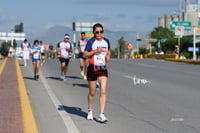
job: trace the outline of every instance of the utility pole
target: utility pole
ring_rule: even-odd
[[[73,47],[72,45],[73,49],[73,59],[75,59],[75,50],[74,46],[76,46],[76,26],[75,22],[72,23],[73,35]]]
[[[140,38],[139,37],[139,33],[137,31],[136,35],[136,39],[137,51],[137,55],[139,55],[139,44]]]
[[[120,44],[118,44],[118,59],[120,59]]]
[[[193,24],[193,26],[192,24],[194,32],[193,35],[193,60],[196,60],[196,28],[197,30],[196,26],[197,28],[197,24]]]

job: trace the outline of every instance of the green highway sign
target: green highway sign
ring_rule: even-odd
[[[192,24],[190,23],[192,22],[186,21],[172,21],[170,24],[170,30],[175,30],[175,27],[178,26],[183,26],[185,31],[191,31]]]
[[[157,39],[149,38],[145,38],[144,41],[149,42],[157,42]]]
[[[161,39],[162,44],[163,43],[166,42],[167,39]]]

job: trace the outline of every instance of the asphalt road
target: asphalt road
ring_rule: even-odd
[[[51,60],[47,60],[40,70],[40,81],[33,81],[33,70],[30,60],[27,67],[21,66],[22,71],[25,83],[38,129],[40,133],[91,133],[113,133],[168,133],[200,133],[200,89],[199,85],[200,81],[200,73],[199,66],[186,64],[174,63],[157,60],[120,60],[114,59],[110,60],[108,64],[109,76],[107,88],[107,100],[105,113],[109,120],[106,124],[99,124],[96,120],[90,121],[86,121],[87,111],[87,104],[88,86],[87,81],[82,80],[80,74],[79,64],[78,60],[71,60],[69,64],[68,73],[68,81],[60,81],[60,64],[57,58]],[[99,91],[97,90],[95,97],[93,112],[96,119],[99,115]]]

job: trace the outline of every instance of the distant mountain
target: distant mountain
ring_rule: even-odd
[[[53,44],[55,47],[58,42],[63,40],[64,34],[68,33],[70,36],[70,42],[73,42],[73,33],[72,29],[69,28],[64,26],[55,26],[47,30],[42,33],[36,35],[32,35],[28,34],[27,35],[30,39],[28,40],[32,41],[36,39],[41,40],[46,44]],[[118,40],[123,36],[126,43],[131,43],[135,49],[136,47],[136,31],[119,31],[115,32],[107,30],[105,30],[104,35],[104,36],[110,40],[111,48],[112,49],[116,48],[118,43]],[[140,38],[145,38],[145,35],[148,33],[140,33]],[[76,32],[76,40],[79,40],[80,38],[78,34],[78,32]]]

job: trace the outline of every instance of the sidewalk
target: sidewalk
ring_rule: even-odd
[[[20,97],[18,89],[18,83],[15,64],[15,59],[13,59],[9,58],[8,60],[7,58],[7,64],[6,62],[5,67],[0,76],[0,132],[3,133],[23,133],[23,127],[22,114],[20,102]]]
[[[32,111],[23,79],[23,75],[22,75],[18,60],[16,59],[8,58],[3,61],[3,62],[0,67],[0,133],[38,133],[35,121],[33,115]],[[4,66],[3,64],[5,64],[5,68]]]

